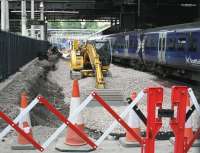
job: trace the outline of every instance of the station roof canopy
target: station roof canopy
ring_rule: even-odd
[[[48,20],[61,20],[74,19],[97,20],[120,21],[125,27],[128,23],[131,25],[141,23],[150,27],[160,26],[181,23],[196,21],[200,16],[200,4],[199,0],[44,0],[44,5],[45,15]],[[10,6],[11,18],[17,19],[17,16],[20,20],[21,6],[21,1],[10,0]],[[40,4],[41,0],[35,0],[36,19],[39,18],[40,8]],[[30,0],[26,0],[27,2],[27,10],[29,16],[30,14]]]

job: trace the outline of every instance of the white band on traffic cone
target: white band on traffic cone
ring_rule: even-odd
[[[31,132],[31,128],[30,127],[27,127],[23,128],[23,131],[27,134],[29,134]]]
[[[19,122],[19,127],[21,123],[22,124],[24,123],[22,122],[26,122],[24,121],[28,122],[29,126],[32,127],[31,125],[30,114],[28,112],[27,115],[22,118]],[[24,111],[25,108],[20,108],[21,113],[23,111]],[[21,125],[21,127],[22,127],[22,126]]]
[[[80,97],[73,97],[71,98],[70,111],[70,115],[68,116],[70,116],[75,112],[73,111],[77,111],[76,110],[80,105]],[[83,124],[83,119],[81,111],[78,116],[73,118],[72,123],[74,123],[79,124],[77,125]]]
[[[127,117],[127,121],[128,125],[132,128],[139,128],[140,127],[140,123],[139,118],[137,115],[134,110],[131,110],[128,115]]]

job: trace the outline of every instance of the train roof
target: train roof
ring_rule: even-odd
[[[174,31],[179,32],[183,32],[192,31],[196,31],[200,30],[200,22],[193,22],[191,23],[181,24],[168,26],[155,28],[147,29],[142,32],[147,33],[155,33],[163,31],[163,32],[167,31],[165,32],[176,32]]]
[[[107,35],[105,35],[103,36],[110,37],[118,35],[124,35],[132,33],[137,33],[143,31],[140,29],[136,29],[133,31],[129,31],[125,32],[115,33]]]
[[[132,33],[139,33],[137,32],[142,33],[151,34],[155,33],[156,34],[160,32],[169,32],[167,33],[174,32],[186,32],[191,31],[189,32],[194,31],[200,31],[200,20],[199,22],[195,22],[183,24],[173,25],[161,27],[154,28],[148,29],[141,30],[143,29],[137,29],[133,31],[125,32],[116,33],[107,35],[103,35],[104,38],[109,37],[124,35]]]

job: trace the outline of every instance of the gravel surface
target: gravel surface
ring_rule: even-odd
[[[72,82],[69,76],[69,61],[61,59],[57,62],[55,71],[51,71],[45,75],[44,72],[44,67],[48,67],[49,70],[48,62],[44,62],[31,65],[22,74],[18,76],[7,86],[1,91],[0,95],[1,101],[0,100],[1,105],[0,109],[4,111],[13,118],[18,114],[19,110],[18,104],[19,100],[19,94],[22,90],[26,89],[29,94],[30,99],[34,97],[34,95],[39,93],[43,95],[52,102],[52,104],[68,116],[70,98],[71,96],[71,92]],[[123,92],[125,98],[129,96],[132,91],[140,92],[142,90],[147,87],[155,87],[156,86],[163,87],[165,95],[163,108],[170,108],[170,96],[171,86],[177,84],[176,82],[168,81],[159,78],[151,74],[138,71],[133,69],[120,67],[112,64],[110,69],[112,73],[112,77],[106,77],[106,88],[111,89],[121,89]],[[93,138],[98,138],[108,127],[114,119],[101,107],[97,105],[89,105],[83,112],[86,127],[86,132]],[[56,129],[61,123],[56,121],[54,117],[50,116],[42,107],[37,107],[36,112],[32,114],[32,117],[40,123],[40,126],[33,127],[33,132],[36,139],[43,143]],[[13,140],[13,136],[16,136],[16,132],[11,132],[0,144],[0,152],[5,153],[15,152],[16,153],[26,153],[27,151],[11,151],[10,146]],[[81,99],[83,100],[85,96],[84,90],[93,89],[95,85],[95,78],[84,78],[79,81],[80,88],[81,92]],[[124,102],[119,103],[113,103],[111,107],[118,113],[121,113],[126,107]],[[146,113],[146,99],[145,97],[140,101],[139,107]],[[44,152],[55,153],[55,142]],[[119,126],[112,133],[116,134],[120,134],[124,133],[124,129]],[[161,130],[169,130],[168,120],[164,120],[163,126]],[[159,141],[160,145],[166,146],[172,150],[171,146],[163,141]],[[104,145],[106,147],[108,142],[106,141],[102,148],[98,149],[97,152],[104,151]],[[194,123],[198,122],[197,121],[197,114],[193,119]],[[141,123],[141,127],[144,131],[145,126]],[[4,125],[0,120],[0,128]],[[123,150],[120,148],[117,152],[121,152]],[[160,147],[162,151],[157,151],[160,153],[164,150]],[[116,143],[113,147],[116,149]],[[60,135],[64,136],[65,132]],[[198,126],[196,123],[194,128]],[[35,151],[29,151],[27,152],[37,152]],[[8,101],[2,101],[2,99],[6,100]],[[38,84],[37,86],[34,84]]]
[[[164,99],[163,108],[170,108],[171,94],[171,88],[173,85],[177,85],[177,83],[158,78],[157,76],[147,73],[135,70],[130,68],[126,68],[114,65],[111,65],[110,70],[112,74],[112,77],[106,77],[106,89],[122,89],[125,98],[129,96],[132,91],[134,91],[138,93],[142,90],[148,87],[164,87]],[[102,108],[97,105],[89,107],[83,110],[83,114],[86,126],[88,128],[104,132],[109,126],[114,119]],[[65,96],[65,102],[69,104],[71,93],[72,82],[69,76],[69,61],[64,60],[60,59],[56,65],[57,70],[49,73],[48,78],[50,80],[57,83],[59,86],[63,87],[63,93]],[[85,97],[84,91],[90,89],[94,89],[95,83],[95,78],[88,78],[80,79],[79,83],[81,94],[82,101]],[[121,105],[117,104],[118,105],[112,105],[112,107],[115,111],[119,113],[123,111],[126,107],[122,101]],[[146,96],[140,102],[139,106],[146,116]],[[168,119],[162,119],[164,120],[163,124],[162,131],[169,131],[169,123]],[[119,126],[112,132],[117,134],[124,133],[124,129]],[[140,125],[143,130],[145,128],[143,124]],[[195,117],[194,121],[197,122]]]

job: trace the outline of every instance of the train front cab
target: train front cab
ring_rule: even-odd
[[[133,32],[122,33],[113,35],[110,37],[113,54],[113,61],[128,66],[128,65],[132,66],[137,67],[139,68],[142,63],[141,49],[141,45],[140,34],[137,34],[139,33],[133,31]]]
[[[124,55],[125,42],[124,35],[120,33],[121,34],[115,34],[108,36],[109,41],[110,41],[112,53],[112,58],[114,63],[115,62],[120,63],[121,60]]]

